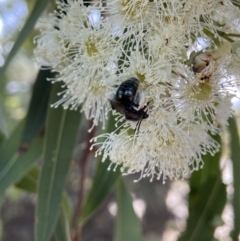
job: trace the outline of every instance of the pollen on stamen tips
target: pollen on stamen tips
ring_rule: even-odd
[[[54,109],[58,108],[58,105],[53,104],[49,106],[52,108],[56,108]]]
[[[106,161],[107,157],[103,157],[101,161],[104,163]],[[101,155],[100,153],[99,155]]]

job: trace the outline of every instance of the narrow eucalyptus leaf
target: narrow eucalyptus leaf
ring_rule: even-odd
[[[51,91],[52,85],[50,81],[47,81],[47,78],[52,78],[53,76],[53,72],[52,74],[50,70],[40,70],[37,77],[33,88],[32,95],[28,111],[26,118],[26,122],[24,130],[22,139],[23,145],[28,145],[37,134],[42,130],[45,123],[46,116],[48,107],[49,99]]]
[[[6,137],[7,137],[9,133],[8,132],[8,128],[7,124],[3,111],[1,103],[0,104],[0,132]]]
[[[38,198],[36,214],[36,218],[37,220],[35,233],[36,241],[48,241],[50,239],[55,227],[59,212],[60,204],[62,200],[62,194],[64,190],[65,182],[72,158],[72,154],[75,146],[80,120],[80,113],[76,111],[64,110],[61,106],[57,108],[49,108],[47,119],[44,150],[43,165],[40,176],[38,191]],[[61,83],[55,83],[53,87],[50,99],[50,103],[56,103],[59,98],[58,93],[62,92]]]
[[[221,179],[221,173],[219,173],[218,177],[212,177],[214,176],[209,177],[208,182],[196,189],[191,189],[189,196],[189,215],[186,229],[184,233],[178,241],[208,241],[213,239],[216,227],[213,222],[217,219],[221,220],[221,214],[226,203],[226,188]]]
[[[32,165],[40,156],[42,152],[42,141],[41,137],[35,139],[29,148],[28,152],[20,152],[19,149],[24,123],[23,120],[15,129],[8,139],[3,143],[0,149],[0,196],[2,196],[7,188],[15,182],[19,180],[29,169]]]
[[[231,118],[229,121],[229,130],[231,138],[230,144],[231,152],[231,157],[233,165],[233,183],[234,191],[232,205],[233,203],[234,219],[234,230],[233,230],[231,235],[233,240],[238,240],[238,238],[240,234],[240,177],[239,173],[240,167],[240,146],[238,130],[235,119]]]
[[[57,241],[71,241],[70,236],[70,232],[69,223],[71,219],[72,211],[72,207],[69,199],[66,193],[64,193],[61,207],[61,211],[58,220],[55,230],[55,236]],[[37,182],[39,174],[39,168],[35,165],[19,182],[14,185],[17,187],[25,191],[33,193],[36,193],[37,187]]]
[[[0,148],[1,146],[6,139],[6,137],[1,131],[0,134]]]
[[[9,54],[6,59],[4,64],[3,67],[0,68],[0,76],[4,73],[10,62],[17,52],[23,43],[29,35],[33,29],[34,26],[37,20],[47,5],[50,0],[37,0],[37,1],[32,11],[20,33]]]
[[[66,214],[64,209],[62,207],[59,217],[55,230],[54,235],[57,241],[71,241],[70,231],[69,222],[69,221]]]
[[[37,182],[39,175],[39,168],[36,166],[34,166],[15,184],[16,187],[20,189],[24,190],[31,193],[36,193],[37,189]]]
[[[179,241],[206,241],[213,240],[216,227],[214,224],[218,219],[218,223],[223,221],[221,219],[221,214],[226,203],[226,186],[222,182],[221,178],[220,161],[221,154],[220,152],[213,157],[208,154],[203,157],[204,163],[203,169],[193,173],[190,180],[189,207],[189,217],[188,217],[186,230],[178,240]],[[218,136],[213,137],[220,142],[220,137]]]
[[[82,218],[82,222],[85,223],[97,210],[103,202],[107,197],[121,174],[120,170],[112,171],[113,170],[109,171],[107,169],[110,164],[110,160],[107,160],[103,163],[99,161],[96,170],[95,174],[93,178],[93,182],[92,187],[85,201],[83,208]]]
[[[23,120],[17,125],[11,134],[8,139],[7,139],[3,142],[1,147],[0,149],[0,165],[2,161],[1,160],[4,159],[8,159],[12,154],[18,150],[20,146],[21,138],[23,130],[25,124],[25,120]],[[5,157],[7,158],[2,158]]]
[[[37,166],[33,166],[15,185],[18,188],[31,193],[36,193],[37,191],[37,187],[39,175],[39,169]],[[67,219],[68,219],[69,223],[71,219],[73,214],[73,210],[72,205],[70,199],[66,193],[63,194],[62,203],[62,207],[65,211],[64,210]]]
[[[239,8],[240,8],[240,3],[239,3],[235,0],[231,0],[231,3],[235,6]]]
[[[31,167],[37,159],[39,159],[42,153],[42,145],[43,147],[42,138],[40,137],[36,138],[30,146],[28,151],[23,153],[20,153],[16,147],[14,151],[10,150],[12,151],[7,150],[3,147],[0,152],[0,196],[3,195],[3,194],[7,187],[8,187],[20,179]]]
[[[121,177],[118,182],[117,189],[117,203],[118,207],[116,225],[115,236],[114,241],[139,241],[143,240],[140,221],[136,215],[133,208],[131,195],[127,189],[125,184]]]
[[[81,221],[84,223],[94,214],[109,194],[116,182],[119,176],[121,175],[120,168],[117,168],[116,171],[111,170],[109,171],[108,172],[108,168],[111,162],[108,158],[104,163],[102,161],[101,163],[101,158],[99,158],[95,173],[93,179],[93,183],[91,189],[86,198],[83,208],[82,219]],[[114,120],[112,117],[109,121],[109,126],[108,124],[107,132],[111,132],[114,128]]]
[[[62,206],[64,210],[64,214],[65,216],[68,220],[70,222],[72,221],[73,213],[73,208],[70,198],[67,194],[68,193],[64,192],[62,200]]]

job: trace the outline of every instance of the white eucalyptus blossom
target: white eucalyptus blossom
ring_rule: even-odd
[[[116,129],[111,133],[105,133],[93,139],[93,146],[98,147],[95,155],[103,155],[103,162],[108,158],[112,161],[108,169],[120,167],[123,174],[139,173],[139,179],[146,177],[161,179],[164,183],[167,178],[174,179],[182,178],[193,171],[203,167],[202,156],[206,154],[214,155],[219,149],[219,144],[214,140],[214,136],[222,133],[221,126],[227,125],[228,118],[233,115],[231,99],[238,96],[236,90],[240,85],[240,56],[239,31],[240,13],[237,0],[194,0],[190,1],[184,0],[117,0],[89,1],[87,8],[82,0],[69,0],[68,3],[58,3],[58,10],[42,21],[42,29],[39,36],[35,39],[36,46],[35,53],[38,65],[44,68],[51,68],[57,75],[50,81],[63,83],[64,88],[59,95],[59,101],[52,104],[56,107],[62,104],[64,108],[79,109],[86,114],[87,119],[92,119],[95,127],[101,120],[104,128],[107,115],[112,108]]]
[[[124,35],[128,37],[133,34],[137,34],[142,35],[142,31],[147,29],[147,26],[157,20],[159,16],[158,11],[158,1],[151,2],[148,0],[106,0],[106,7],[104,8],[104,12],[107,16],[108,19],[116,33],[121,34],[125,33]]]
[[[103,153],[104,151],[103,162],[108,156],[116,166],[122,166],[121,170],[125,174],[129,174],[139,172],[141,173],[140,178],[151,177],[151,181],[155,177],[158,179],[162,178],[163,183],[168,176],[171,179],[183,178],[187,174],[202,167],[203,162],[200,156],[209,152],[213,155],[219,150],[219,144],[208,135],[203,125],[199,123],[180,122],[173,113],[163,113],[155,111],[146,121],[147,129],[141,131],[137,134],[129,135],[127,130],[122,131],[118,134],[114,133],[108,134],[104,134],[98,137],[105,137],[106,139],[98,150],[97,155]]]
[[[54,23],[51,23],[52,18],[42,20],[42,23],[46,25],[47,29],[43,30],[41,35],[37,36],[34,40],[35,41],[33,42],[37,44],[37,48],[33,51],[36,57],[36,61],[40,68],[41,67],[49,67],[47,68],[53,67],[53,68],[58,66],[62,61],[62,56],[64,56],[64,46],[62,46],[61,42],[60,44],[61,38],[60,34],[58,30],[54,29]]]
[[[58,74],[54,81],[63,81],[67,89],[61,93],[62,99],[58,101],[55,105],[63,104],[65,108],[77,109],[83,103],[82,109],[85,113],[87,118],[93,119],[94,124],[97,125],[99,120],[105,122],[105,115],[109,109],[109,105],[107,97],[110,87],[103,82],[112,74],[117,70],[113,67],[118,58],[120,43],[113,35],[110,28],[103,21],[99,20],[98,24],[95,24],[91,15],[91,11],[97,7],[86,8],[81,1],[71,1],[67,4],[63,3],[59,4],[59,10],[56,14],[52,16],[53,19],[49,29],[46,29],[40,37],[36,39],[38,45],[36,49],[37,61],[42,65],[52,66],[54,70],[58,72]],[[45,58],[41,57],[44,51],[48,52]],[[58,41],[55,47],[51,47],[57,39]]]
[[[225,13],[231,11],[238,11],[236,7],[228,0],[224,1],[218,0],[195,0],[191,1],[183,1],[182,3],[184,7],[183,11],[184,13],[184,21],[192,33],[195,37],[199,37],[204,36],[207,31],[211,33],[216,37],[221,37],[221,32],[225,30],[223,26],[226,24],[220,25],[223,23],[220,20],[224,18],[226,22],[227,20]],[[229,24],[231,23],[229,20]]]
[[[139,79],[141,83],[143,83],[148,86],[152,85],[156,85],[160,83],[164,83],[169,82],[169,80],[171,76],[172,67],[172,63],[162,58],[157,55],[155,56],[153,55],[145,56],[143,52],[136,50],[137,51],[132,51],[131,54],[126,61],[124,61],[122,65],[119,67],[121,71],[121,78],[125,79],[129,77],[130,76],[135,77]]]
[[[176,110],[182,118],[191,119],[198,119],[201,123],[206,122],[208,123],[207,129],[213,133],[220,133],[220,129],[218,125],[223,123],[223,121],[218,122],[217,113],[224,113],[228,117],[232,115],[231,104],[230,100],[235,94],[234,86],[237,86],[235,81],[225,75],[218,70],[212,73],[209,78],[205,78],[201,79],[197,76],[192,73],[187,69],[185,69],[185,73],[189,73],[189,75],[184,78],[179,78],[179,79],[175,86],[175,90],[173,91],[174,101],[176,106]]]
[[[240,63],[240,41],[237,41],[232,44],[231,53],[229,57],[228,55],[227,62],[228,60],[227,68],[230,74],[233,75],[237,76],[240,80],[240,67],[239,69]]]
[[[239,30],[240,12],[238,7],[234,6],[234,4],[238,3],[239,5],[239,1],[237,0],[224,0],[226,1],[222,1],[220,5],[218,6],[217,11],[214,11],[213,14],[213,20],[222,28],[219,30],[227,33],[239,33]]]
[[[171,60],[176,61],[179,59],[182,59],[182,52],[186,52],[185,46],[189,45],[190,43],[185,34],[185,30],[182,26],[182,24],[176,21],[164,20],[164,18],[162,18],[160,22],[160,19],[159,21],[154,23],[149,27],[148,32],[146,36],[146,40],[149,50],[150,53],[156,55],[156,54],[167,60]]]

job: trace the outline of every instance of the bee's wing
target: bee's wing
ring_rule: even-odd
[[[133,121],[139,121],[140,118],[141,120],[141,116],[139,116],[139,114],[135,112],[133,112],[127,111],[126,113],[125,111],[125,116],[126,120]]]
[[[121,103],[114,99],[108,99],[111,105],[112,109],[117,111],[118,112],[123,115],[125,115],[125,109],[124,105],[121,104]]]

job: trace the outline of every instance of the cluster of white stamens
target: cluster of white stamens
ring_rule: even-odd
[[[219,145],[211,135],[221,134],[220,125],[226,125],[228,119],[232,114],[231,99],[237,95],[235,89],[239,86],[240,70],[240,42],[236,40],[240,35],[240,31],[236,22],[240,22],[238,0],[195,0],[191,1],[167,0],[163,2],[159,0],[108,0],[83,2],[82,0],[70,0],[66,3],[58,3],[58,10],[48,18],[42,21],[44,28],[39,36],[35,40],[37,46],[35,52],[37,63],[43,68],[52,68],[57,73],[52,82],[60,81],[64,83],[65,88],[61,94],[61,98],[55,105],[61,104],[66,108],[78,109],[79,105],[88,119],[92,119],[95,126],[101,121],[105,124],[106,115],[111,109],[108,99],[115,98],[116,92],[123,82],[131,78],[136,78],[139,82],[137,89],[139,99],[138,107],[134,106],[127,110],[130,115],[134,112],[135,117],[139,115],[139,121],[127,120],[123,109],[124,103],[119,103],[122,111],[118,111],[117,123],[118,127],[113,133],[107,133],[95,138],[93,146],[100,146],[95,155],[103,154],[103,161],[109,157],[116,169],[119,165],[124,174],[140,172],[140,178],[151,176],[151,180],[155,177],[161,180],[179,178],[203,166],[202,155],[209,153],[213,156],[219,149]],[[209,45],[195,52],[193,48],[201,37]],[[225,15],[230,12],[231,18]]]

